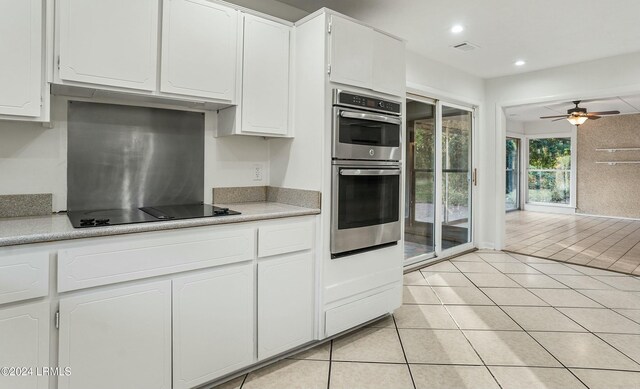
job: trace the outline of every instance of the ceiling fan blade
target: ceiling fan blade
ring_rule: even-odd
[[[593,115],[589,114],[588,117],[588,119],[596,120],[601,118],[601,116]]]
[[[566,115],[567,114],[563,115],[559,115],[549,116],[540,117],[540,119],[544,119],[561,118],[566,118],[570,115]]]
[[[590,112],[589,111],[588,116],[595,115],[611,115],[620,114],[620,111],[614,110],[612,111],[608,111],[594,112]]]
[[[561,121],[559,120],[564,120],[567,118],[563,117],[561,118],[560,118],[552,120],[552,122]]]

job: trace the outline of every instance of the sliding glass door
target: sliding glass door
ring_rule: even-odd
[[[406,105],[406,170],[405,205],[405,259],[408,264],[472,247],[472,154],[473,110],[422,98],[408,98]]]
[[[505,205],[506,212],[520,209],[520,139],[516,138],[507,137],[506,142],[506,182]]]
[[[442,104],[442,135],[441,139],[442,153],[442,201],[441,234],[441,251],[471,242],[471,205],[472,165],[471,144],[473,116],[472,111]]]
[[[425,101],[407,100],[406,107],[406,134],[407,138],[406,147],[407,166],[406,171],[405,212],[405,259],[411,259],[420,258],[435,251],[435,168],[436,134],[436,108],[435,103]]]

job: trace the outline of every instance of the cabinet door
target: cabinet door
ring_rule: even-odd
[[[258,262],[258,359],[264,359],[303,344],[313,339],[314,321],[314,294],[313,255],[310,250],[299,254],[284,256]]]
[[[173,369],[174,389],[183,388],[191,388],[253,363],[254,345],[254,282],[253,265],[249,263],[178,278],[173,281]]]
[[[397,96],[405,96],[406,83],[405,44],[401,41],[380,32],[374,31],[374,47],[373,70],[373,89],[385,93]]]
[[[43,4],[41,0],[2,0],[0,4],[0,54],[1,59],[0,64],[0,114],[36,117],[41,113],[42,65],[42,10]]]
[[[245,15],[244,24],[243,92],[242,99],[242,132],[250,132],[281,135],[286,135],[288,131],[289,81],[289,69],[290,27],[251,15]]]
[[[163,6],[162,61],[161,68],[161,91],[171,93],[231,101],[235,99],[238,41],[238,27],[239,11],[205,0],[165,0]]]
[[[111,389],[115,388],[130,389],[171,389],[171,281],[168,280],[63,298],[60,302],[59,366],[71,368],[71,375],[59,377],[58,385],[60,389]]]
[[[59,0],[59,77],[64,80],[151,91],[156,90],[158,38],[158,0],[114,0],[110,1],[98,0]]]
[[[373,29],[342,18],[335,15],[331,17],[331,30],[330,34],[331,56],[330,63],[331,67],[330,76],[331,81],[370,89],[372,87],[373,51]]]
[[[44,389],[48,387],[49,376],[43,375],[37,376],[36,367],[49,367],[49,330],[50,317],[49,303],[42,302],[0,309],[0,367],[33,367],[33,374],[24,376],[10,376],[0,375],[0,389]]]

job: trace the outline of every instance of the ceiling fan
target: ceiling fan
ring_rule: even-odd
[[[576,106],[568,110],[566,115],[560,115],[548,116],[540,117],[540,119],[556,119],[552,121],[566,119],[572,124],[578,126],[584,123],[586,120],[591,119],[593,120],[598,119],[605,115],[613,115],[620,114],[620,111],[614,110],[610,111],[594,112],[587,112],[587,109],[579,107],[581,100],[577,100],[572,102]]]

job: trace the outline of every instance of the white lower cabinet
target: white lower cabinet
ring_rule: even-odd
[[[312,251],[307,251],[290,255],[261,259],[258,264],[258,359],[264,359],[296,347],[312,340],[314,332],[314,276],[313,255]]]
[[[44,389],[48,387],[49,377],[38,373],[35,369],[49,366],[49,332],[50,314],[49,303],[42,302],[4,308],[0,308],[0,367],[5,368],[27,367],[33,369],[32,374],[21,376],[0,374],[0,389]]]
[[[59,377],[59,389],[166,389],[171,388],[171,281],[165,280],[117,288],[60,299],[59,367],[71,367],[71,375]]]
[[[249,365],[254,361],[254,273],[252,262],[216,269],[193,275],[173,279],[173,389],[187,389],[217,378],[225,374]]]

